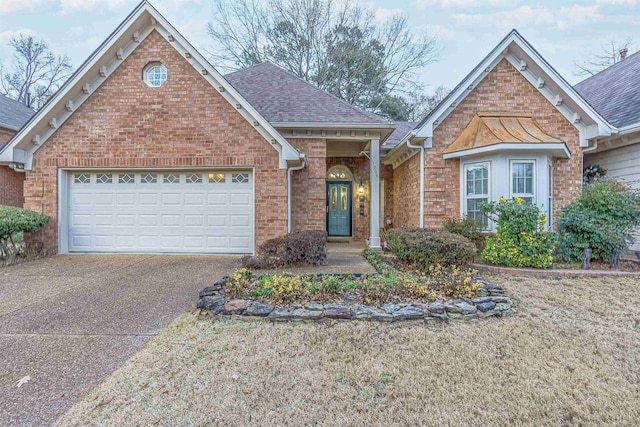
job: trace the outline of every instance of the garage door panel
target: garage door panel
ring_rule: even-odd
[[[197,252],[220,253],[249,253],[253,251],[254,233],[253,180],[250,172],[224,173],[182,172],[171,171],[154,173],[127,171],[112,172],[79,172],[80,178],[76,181],[75,177],[78,173],[72,174],[69,188],[68,239],[70,251],[87,252]],[[240,182],[233,182],[231,177],[236,177]]]

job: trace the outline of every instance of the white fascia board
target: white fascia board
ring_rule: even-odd
[[[514,30],[500,43],[489,54],[456,89],[429,117],[425,123],[417,129],[417,136],[432,137],[434,130],[480,82],[502,59],[506,59],[553,105],[579,130],[581,147],[588,146],[588,139],[594,137],[608,136],[616,130],[590,106],[518,33]],[[587,131],[587,127],[593,124],[597,125],[594,132],[592,128]],[[520,53],[520,57],[515,54],[516,49]],[[559,95],[560,103],[555,102]]]
[[[570,153],[565,143],[503,143],[461,151],[451,153],[443,154],[443,159],[450,159],[468,157],[483,154],[504,151],[513,151],[544,152],[558,158],[570,158]]]
[[[18,162],[15,149],[24,149],[27,153],[27,158],[20,162],[25,164],[25,169],[31,169],[31,158],[35,152],[73,113],[115,70],[138,46],[155,29],[233,106],[238,106],[237,111],[251,124],[258,123],[254,128],[278,151],[280,159],[280,168],[285,169],[288,161],[300,161],[300,153],[270,125],[214,68],[158,11],[145,1],[141,3],[103,44],[63,86],[56,94],[29,122],[0,153],[0,162]],[[52,119],[55,119],[55,126],[50,125]],[[188,51],[192,58],[184,56]],[[101,69],[107,71],[102,76]],[[37,138],[38,144],[32,143]]]
[[[635,123],[637,124],[634,124],[619,128],[619,134],[622,135],[638,132],[640,131],[640,123]]]

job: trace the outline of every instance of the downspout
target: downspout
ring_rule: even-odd
[[[291,186],[292,172],[295,171],[302,170],[306,165],[306,155],[301,153],[301,158],[302,162],[300,166],[292,167],[287,169],[287,225],[288,233],[291,233],[292,229],[291,222],[292,224],[292,193]]]
[[[420,202],[419,213],[420,211],[419,226],[420,228],[424,228],[424,171],[425,151],[424,142],[420,145],[414,145],[410,143],[410,138],[416,135],[413,131],[407,140],[407,147],[413,149],[420,149]]]
[[[18,164],[14,163],[10,163],[8,166],[8,167],[16,172],[18,172],[25,173],[26,171],[23,166],[21,169]]]

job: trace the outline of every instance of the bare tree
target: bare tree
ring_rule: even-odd
[[[46,42],[31,35],[20,34],[11,38],[9,44],[14,50],[14,59],[9,70],[0,69],[0,93],[37,109],[41,108],[60,86],[72,74],[72,67],[69,59],[66,55],[56,56],[51,50]]]
[[[578,70],[574,74],[577,76],[585,76],[594,75],[625,58],[628,53],[632,43],[632,38],[628,37],[623,43],[618,43],[615,39],[611,39],[608,43],[601,46],[601,53],[592,53],[588,59],[581,63],[575,62],[574,63]]]
[[[220,49],[210,53],[217,64],[230,70],[239,69],[268,60],[282,67],[303,79],[355,105],[375,111],[383,105],[389,97],[401,97],[420,89],[418,73],[438,58],[439,50],[435,39],[426,33],[410,29],[405,15],[397,14],[382,22],[376,20],[372,10],[361,7],[353,0],[249,0],[213,0],[214,11],[213,20],[208,26],[209,33]]]

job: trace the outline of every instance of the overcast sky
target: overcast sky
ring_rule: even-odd
[[[612,39],[623,41],[629,37],[633,38],[632,51],[640,44],[640,0],[586,0],[564,1],[476,0],[361,0],[361,4],[374,9],[378,18],[382,19],[398,10],[407,14],[413,28],[425,28],[438,38],[442,51],[439,61],[425,70],[423,78],[429,92],[442,85],[452,88],[514,27],[570,82],[575,84],[583,78],[575,76],[575,61],[582,62],[590,52],[597,52]],[[130,0],[0,0],[0,62],[6,64],[11,61],[11,52],[7,44],[10,37],[17,32],[28,32],[44,37],[56,52],[69,54],[74,66],[79,66],[86,58],[115,28],[139,2]],[[212,15],[210,0],[156,0],[151,2],[197,49],[210,49],[212,44],[206,32],[206,25]]]

